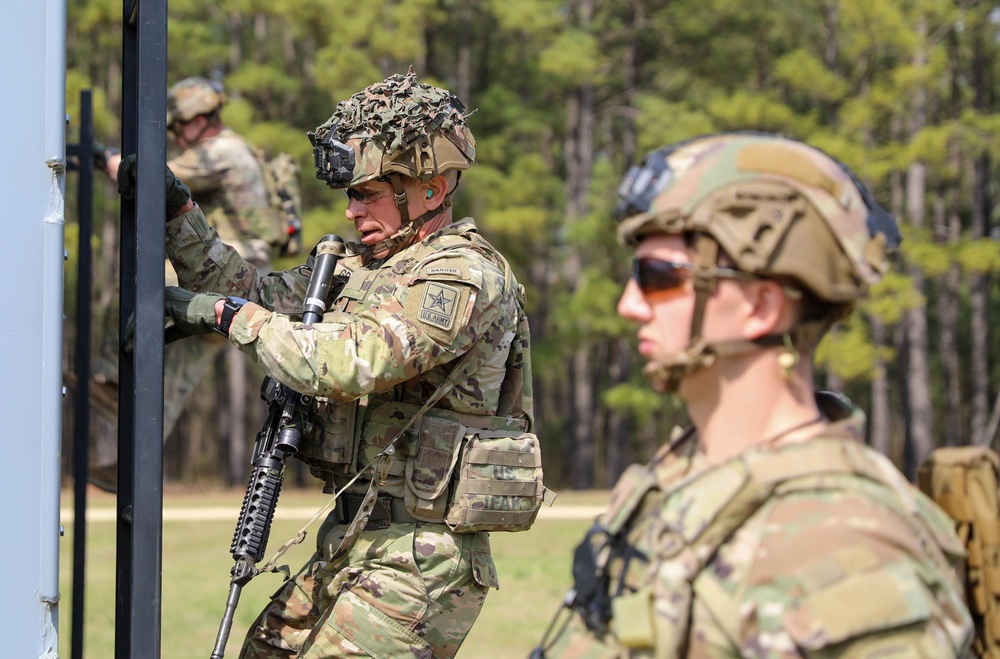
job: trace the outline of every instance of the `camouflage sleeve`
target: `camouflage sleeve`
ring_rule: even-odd
[[[210,162],[205,151],[196,146],[187,149],[178,156],[167,163],[173,173],[187,185],[195,197],[201,194],[221,189],[226,172],[226,168],[219,163]]]
[[[252,357],[269,375],[300,392],[348,401],[372,392],[381,391],[411,379],[466,352],[495,322],[512,328],[516,320],[516,303],[512,294],[503,295],[501,273],[484,261],[473,265],[465,258],[435,260],[433,267],[424,267],[386,287],[379,303],[354,313],[327,313],[321,322],[309,328],[282,315],[248,305],[235,316],[229,339]]]
[[[285,271],[273,272],[263,277],[252,264],[244,260],[236,250],[222,242],[214,228],[210,227],[198,206],[190,211],[166,222],[166,253],[177,273],[179,285],[195,292],[211,292],[242,297],[269,309],[288,314],[300,313],[305,290],[311,270],[304,265]]]
[[[697,604],[692,622],[692,637],[710,656],[729,656],[719,648],[734,643],[740,655],[773,658],[847,656],[867,657],[890,656],[962,657],[972,626],[946,561],[928,549],[909,515],[859,491],[820,492],[811,491],[774,498],[725,545],[696,582]]]

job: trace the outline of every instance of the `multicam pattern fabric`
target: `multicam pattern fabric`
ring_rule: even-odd
[[[479,613],[489,588],[497,585],[487,534],[454,534],[441,524],[392,524],[386,529],[363,532],[350,552],[336,564],[325,561],[343,537],[344,525],[325,524],[318,535],[317,555],[279,591],[251,627],[240,657],[247,659],[309,659],[359,657],[433,659],[454,657]]]
[[[190,187],[193,198],[223,238],[249,262],[264,270],[270,270],[272,243],[280,239],[278,214],[269,204],[266,187],[259,164],[245,140],[229,129],[223,129],[222,133],[194,144],[168,163],[172,171]],[[219,336],[199,336],[165,346],[167,370],[165,375],[164,424],[165,437],[171,432],[192,392],[227,345]],[[171,263],[166,263],[165,285],[176,285],[177,278]]]
[[[806,284],[821,299],[839,303],[855,299],[884,274],[888,266],[885,237],[870,236],[869,210],[857,186],[843,166],[822,152],[806,144],[772,135],[730,133],[703,137],[665,149],[668,171],[646,210],[623,219],[617,232],[622,241],[632,245],[649,233],[705,232],[715,239],[740,270],[757,274],[790,276]],[[816,221],[824,223],[835,240],[829,241],[812,240],[790,248],[785,236],[801,233],[800,225]],[[797,203],[788,193],[799,195],[809,204]],[[817,263],[824,266],[819,273],[813,273]],[[806,217],[807,205],[816,215]],[[820,231],[810,236],[830,235]],[[840,259],[829,260],[839,251]],[[660,151],[647,156],[654,159]]]
[[[167,95],[167,123],[168,127],[175,121],[187,122],[199,115],[212,113],[221,108],[227,102],[220,83],[216,83],[204,77],[195,76],[186,78],[178,82],[169,89]]]
[[[196,143],[168,163],[171,169],[191,190],[192,196],[222,239],[258,266],[269,264],[271,247],[283,240],[281,220],[269,201],[268,190],[260,163],[243,137],[228,129],[224,129],[219,134]]]
[[[710,467],[697,451],[693,433],[663,451],[647,466],[630,468],[617,485],[608,511],[598,520],[621,545],[603,545],[613,614],[606,628],[588,632],[579,616],[546,657],[600,657],[968,657],[972,628],[954,568],[963,556],[950,520],[928,499],[911,487],[885,458],[862,445],[863,420],[859,412],[830,426],[822,435],[805,442],[752,450],[723,464]]]
[[[341,258],[336,270],[335,300],[321,322],[307,328],[296,319],[311,270],[306,266],[264,276],[218,239],[197,208],[167,223],[167,249],[183,286],[198,292],[214,291],[251,300],[234,318],[229,338],[273,377],[299,391],[320,396],[312,426],[300,452],[330,489],[343,484],[382,451],[401,410],[417,410],[448,377],[457,360],[483,337],[497,337],[486,349],[484,360],[426,413],[416,434],[441,433],[444,426],[530,429],[532,422],[530,357],[521,287],[505,285],[503,258],[478,234],[470,218],[444,228],[386,260],[363,265],[360,257]],[[260,620],[265,628],[254,631],[253,656],[360,656],[452,657],[476,617],[487,588],[497,585],[486,533],[453,534],[444,523],[395,523],[366,541],[366,530],[349,555],[318,571],[314,565],[287,586]],[[378,462],[384,478],[378,493],[399,499],[413,498],[405,474],[406,441],[392,457]],[[366,549],[414,545],[432,548],[423,558],[386,559]],[[421,565],[450,557],[454,562],[439,575]],[[329,542],[315,560],[329,562],[337,544]],[[368,489],[371,471],[350,489],[360,494]],[[337,524],[320,535],[345,535],[345,524]],[[436,539],[424,543],[423,532]]]
[[[250,263],[264,272],[270,269],[272,248],[271,242],[283,238],[278,232],[283,220],[269,205],[267,189],[260,167],[246,141],[232,130],[224,129],[220,134],[193,145],[168,163],[172,171],[188,185],[196,202],[227,242]],[[169,344],[165,348],[164,413],[164,437],[171,433],[193,391],[226,347],[226,342],[219,336],[200,336]],[[118,359],[118,311],[116,306],[106,315],[99,358],[94,371],[100,375],[100,384],[109,389],[105,398],[117,399],[117,390],[111,387],[117,381]],[[94,433],[95,453],[110,456],[117,455],[117,439],[114,432]],[[190,85],[175,85],[181,95],[209,89],[207,79],[193,78]],[[114,423],[118,408],[102,405],[95,408],[104,419],[103,427]],[[170,263],[166,261],[164,274],[166,286],[179,285],[177,275]],[[109,473],[114,473],[114,464],[106,463],[95,466]]]

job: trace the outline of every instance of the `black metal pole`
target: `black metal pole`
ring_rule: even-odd
[[[134,314],[134,353],[120,351],[119,386],[118,501],[116,611],[116,658],[121,659],[159,659],[160,647],[162,552],[163,326],[166,129],[165,123],[167,0],[123,0],[123,89],[122,154],[137,153],[136,199],[121,201],[121,307],[120,336],[125,337],[128,319]]]
[[[89,450],[89,406],[90,356],[92,329],[92,261],[91,237],[93,230],[93,123],[91,90],[82,90],[80,96],[80,133],[76,153],[78,161],[77,217],[78,225],[78,255],[76,321],[76,350],[74,366],[77,384],[74,405],[74,490],[73,567],[71,641],[71,659],[84,659],[84,627],[86,568],[86,517]]]

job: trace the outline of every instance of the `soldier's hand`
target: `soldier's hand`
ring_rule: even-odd
[[[166,206],[167,218],[172,217],[191,200],[191,192],[187,185],[180,180],[168,167],[165,167],[166,173]]]
[[[109,157],[119,154],[119,150],[105,145],[95,141],[92,146],[92,158],[94,166],[99,169],[106,169]]]
[[[165,311],[168,318],[172,319],[178,329],[188,335],[196,335],[212,333],[216,321],[215,306],[216,302],[225,297],[216,293],[197,294],[179,287],[171,286],[165,289],[164,299],[165,303]]]
[[[193,335],[211,333],[215,326],[215,302],[225,296],[214,294],[197,294],[179,287],[167,287],[164,294],[165,320],[173,321],[173,325],[166,328],[164,338],[164,344]],[[128,354],[133,354],[135,341],[135,313],[129,316],[122,342],[123,350]]]
[[[131,154],[122,158],[119,165],[116,180],[119,193],[124,199],[133,199],[135,195],[136,176],[137,158],[135,154]]]
[[[166,213],[168,218],[176,215],[178,211],[186,205],[191,198],[190,189],[172,173],[169,167],[165,165],[165,199]],[[122,159],[118,169],[117,178],[118,189],[121,196],[127,199],[135,198],[137,159],[135,154],[130,154]]]

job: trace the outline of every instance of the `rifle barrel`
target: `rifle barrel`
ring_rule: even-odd
[[[223,659],[226,646],[233,622],[235,612],[240,598],[242,587],[239,583],[231,583],[225,611],[210,659]]]

